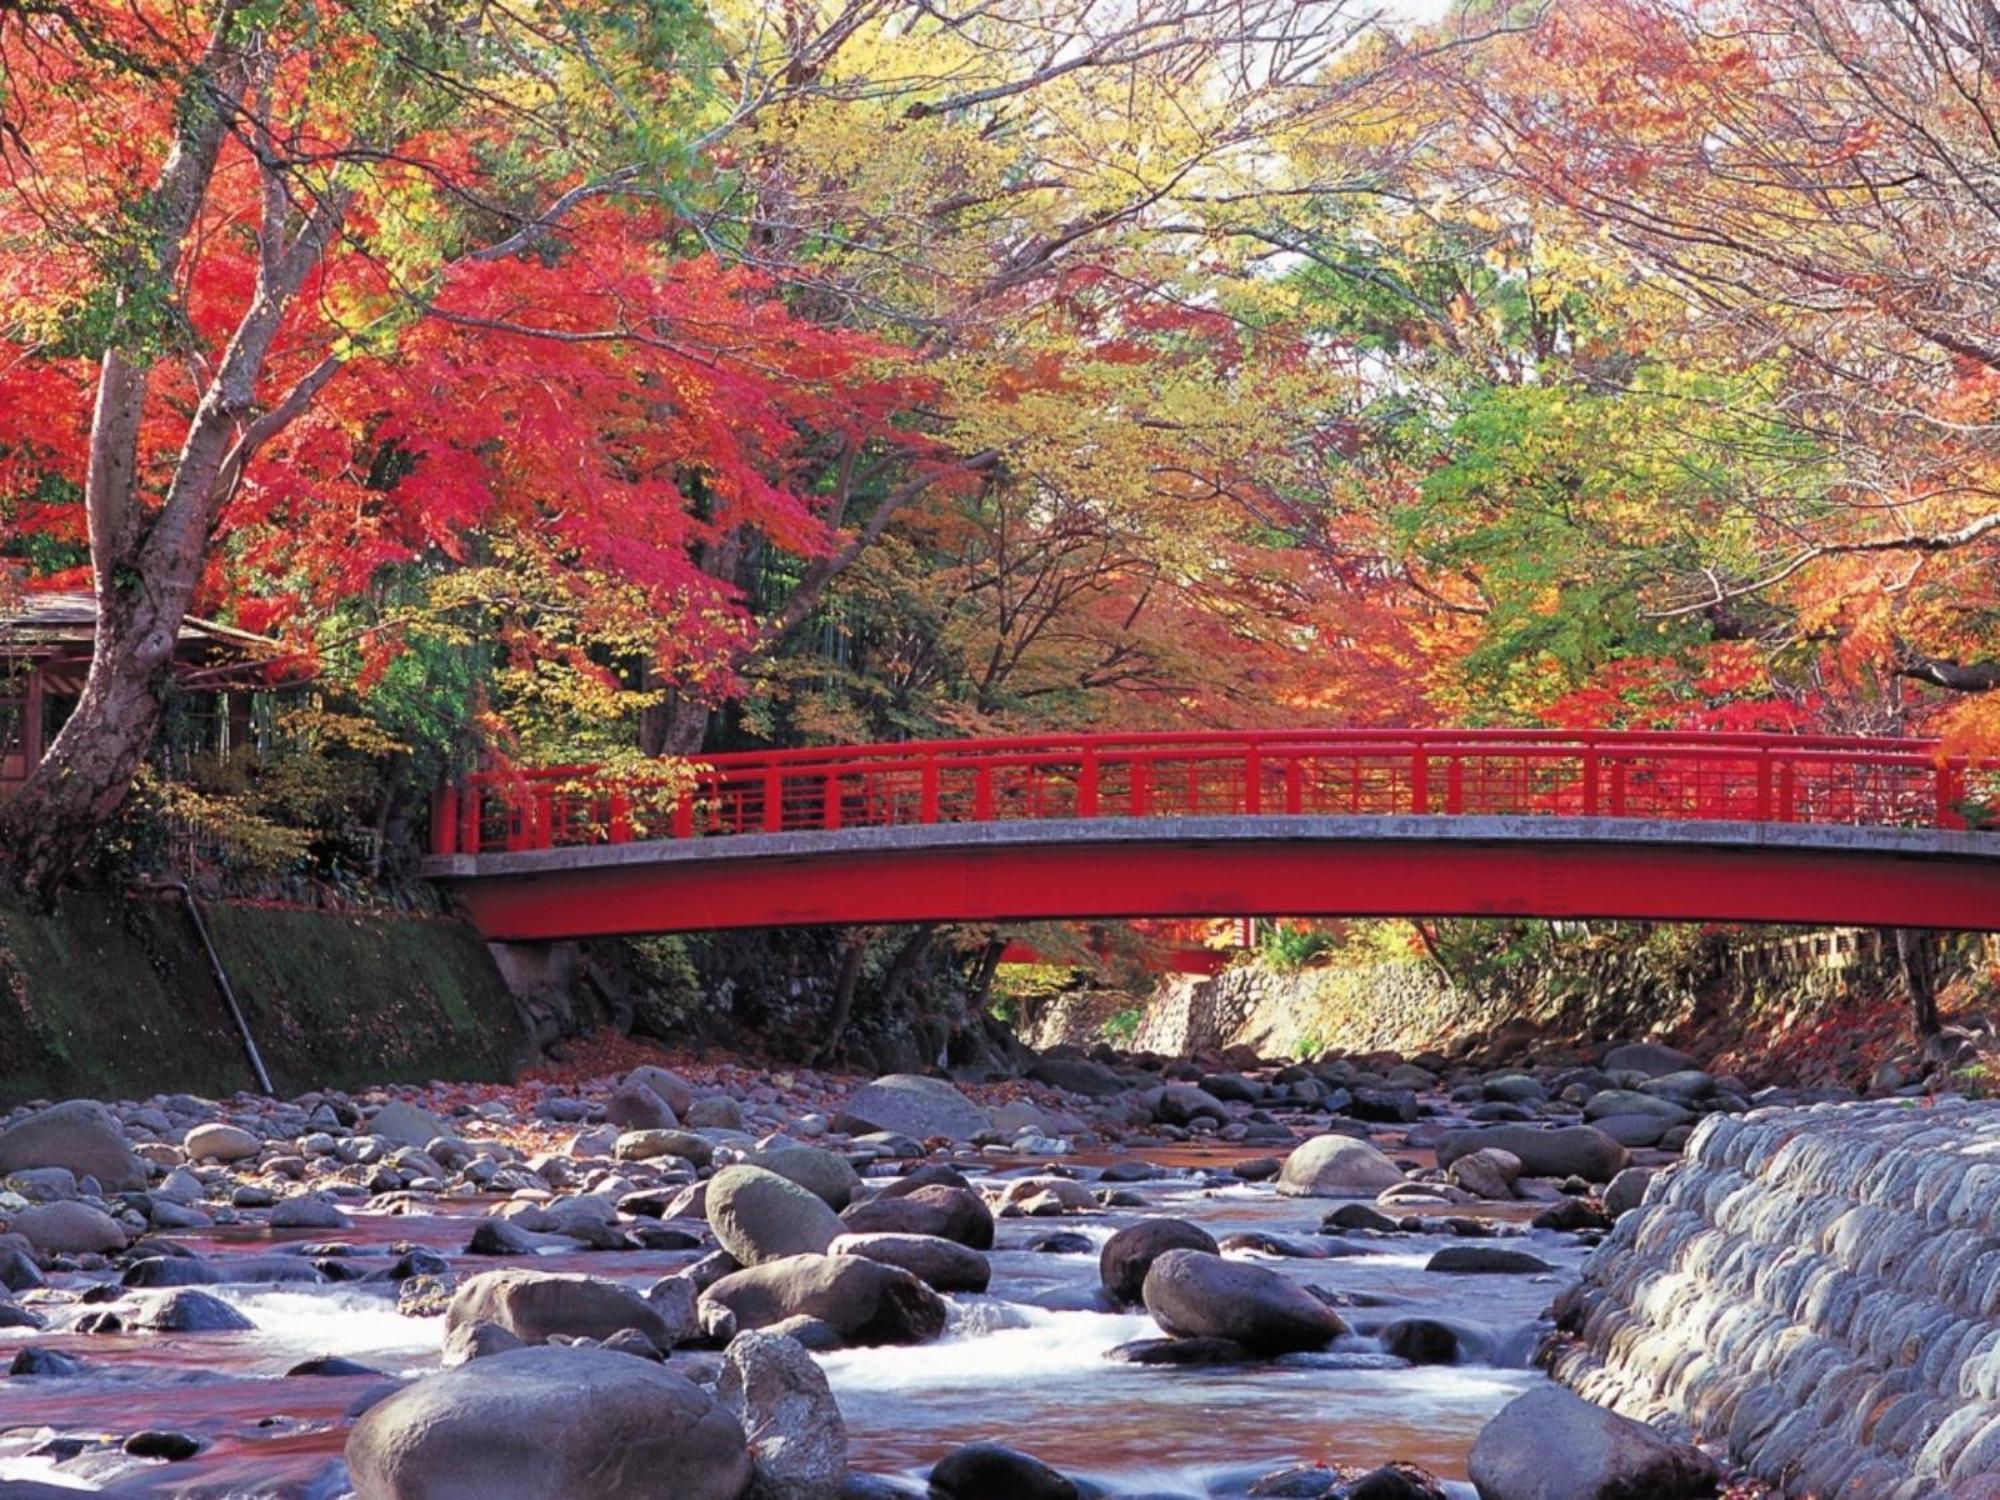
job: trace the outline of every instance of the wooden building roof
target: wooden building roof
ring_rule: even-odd
[[[89,593],[65,592],[26,592],[10,599],[0,596],[0,661],[32,661],[44,665],[57,692],[81,689],[80,671],[87,666],[95,637],[96,605]],[[190,615],[181,625],[176,651],[176,671],[191,684],[218,688],[270,685],[274,675],[287,676],[283,666],[297,663],[296,653],[274,639]]]

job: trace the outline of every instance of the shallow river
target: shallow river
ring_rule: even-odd
[[[1429,1467],[1465,1496],[1465,1459],[1477,1430],[1503,1403],[1543,1377],[1525,1368],[1539,1316],[1583,1256],[1571,1236],[1535,1231],[1503,1242],[1557,1265],[1558,1275],[1448,1276],[1422,1270],[1450,1233],[1322,1240],[1313,1233],[1330,1203],[1280,1198],[1267,1186],[1208,1187],[1193,1173],[1128,1187],[1161,1211],[1199,1221],[1217,1235],[1253,1229],[1369,1249],[1369,1255],[1262,1262],[1303,1280],[1379,1303],[1345,1313],[1358,1332],[1329,1351],[1245,1367],[1177,1369],[1114,1364],[1103,1357],[1115,1344],[1159,1335],[1150,1317],[1088,1310],[1097,1281],[1096,1246],[1142,1212],[999,1221],[991,1294],[953,1297],[948,1334],[932,1345],[845,1351],[822,1357],[849,1429],[853,1469],[918,1478],[954,1444],[999,1440],[1125,1495],[1238,1495],[1253,1477],[1296,1462],[1371,1466],[1399,1458]],[[208,1287],[249,1316],[257,1331],[209,1335],[81,1334],[66,1330],[90,1306],[41,1304],[48,1330],[0,1329],[0,1368],[24,1342],[73,1354],[91,1366],[81,1378],[0,1379],[0,1476],[138,1496],[279,1496],[332,1500],[346,1492],[337,1463],[351,1406],[381,1383],[375,1376],[285,1377],[285,1370],[312,1355],[339,1354],[397,1376],[437,1366],[442,1320],[400,1317],[388,1286]],[[508,1263],[459,1256],[481,1203],[445,1215],[362,1215],[339,1238],[359,1265],[382,1264],[392,1243],[423,1244],[449,1253],[460,1276]],[[1405,1314],[1450,1322],[1478,1358],[1450,1367],[1409,1367],[1382,1354],[1367,1331]],[[210,1446],[179,1464],[138,1463],[113,1448],[59,1464],[67,1438],[118,1438],[144,1427],[190,1432]],[[641,1287],[694,1259],[694,1253],[573,1253],[540,1258],[538,1267],[608,1275]],[[274,1252],[273,1235],[176,1235],[203,1255]],[[1088,1235],[1090,1253],[1045,1254],[1026,1246],[1059,1230]],[[276,1235],[295,1246],[327,1240],[326,1234]],[[89,1278],[58,1278],[72,1290]]]

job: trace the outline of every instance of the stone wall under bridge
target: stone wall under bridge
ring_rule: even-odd
[[[1553,1373],[1586,1397],[1675,1431],[1725,1443],[1734,1458],[1789,1496],[1847,1500],[2000,1500],[2000,1103],[1887,1101],[1709,1116],[1698,1129],[1680,1166],[1654,1180],[1643,1207],[1624,1216],[1557,1309],[1568,1340],[1555,1348]]]
[[[1432,965],[1417,963],[1386,963],[1354,968],[1329,968],[1283,973],[1245,964],[1212,976],[1164,976],[1151,993],[1140,998],[1108,991],[1079,991],[1047,997],[1019,1020],[1022,1038],[1039,1049],[1060,1044],[1087,1045],[1103,1038],[1106,1022],[1122,1011],[1137,1010],[1137,1028],[1119,1039],[1124,1046],[1177,1057],[1243,1044],[1271,1057],[1311,1055],[1332,1047],[1361,1052],[1391,1047],[1416,1052],[1447,1036],[1492,1025],[1492,1009],[1450,986]]]

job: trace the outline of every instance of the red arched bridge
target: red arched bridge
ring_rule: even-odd
[[[429,873],[452,888],[490,938],[531,939],[786,925],[1160,916],[1527,916],[1915,926],[2000,930],[2000,833],[1986,831],[2000,797],[2000,763],[1948,757],[1925,741],[1733,734],[1302,730],[1114,735],[896,744],[722,755],[640,771],[573,767],[481,773],[437,796]]]

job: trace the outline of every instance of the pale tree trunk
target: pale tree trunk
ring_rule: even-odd
[[[77,707],[27,781],[5,807],[7,840],[20,883],[46,896],[83,858],[95,833],[121,806],[158,728],[168,691],[174,642],[193,590],[193,580],[162,580],[135,597],[99,590],[96,643],[85,688]]]
[[[663,690],[661,701],[642,713],[639,730],[641,752],[649,756],[692,756],[703,748],[712,706],[704,699],[675,684],[655,666],[648,669],[648,687]],[[746,538],[739,527],[697,547],[693,562],[702,573],[732,588],[738,584]]]
[[[669,688],[660,703],[645,710],[640,722],[640,741],[642,753],[651,756],[693,756],[702,749],[711,712],[708,704],[677,689]]]
[[[102,358],[85,489],[97,620],[92,659],[79,707],[0,816],[0,843],[11,855],[16,883],[47,898],[84,857],[97,830],[119,809],[154,738],[164,709],[178,633],[193,601],[219,515],[253,453],[305,409],[338,367],[325,358],[279,398],[260,408],[257,386],[286,309],[342,220],[348,197],[332,188],[297,222],[292,182],[266,164],[257,287],[198,400],[160,504],[149,509],[139,493],[138,456],[148,374],[137,345],[110,347]],[[154,234],[151,263],[123,294],[174,294],[181,248],[199,218],[229,128],[261,133],[252,98],[273,65],[256,37],[237,35],[238,11],[225,8],[186,93],[175,140],[145,209]]]
[[[812,1066],[823,1066],[838,1057],[851,1015],[861,970],[868,945],[868,932],[864,929],[849,934],[837,973],[833,1008],[824,1037],[810,1059]]]
[[[1913,1028],[1919,1041],[1938,1035],[1941,1026],[1937,1002],[1936,968],[1928,931],[1898,926],[1892,933],[1898,967],[1911,1008]]]

